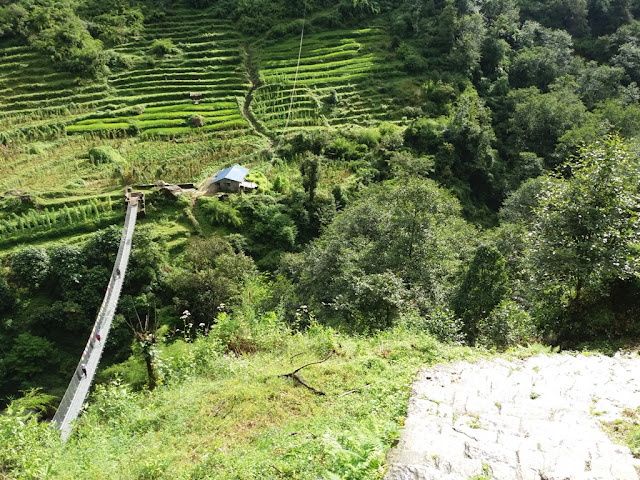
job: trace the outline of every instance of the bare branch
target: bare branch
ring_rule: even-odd
[[[279,377],[286,377],[294,379],[302,385],[315,393],[319,395],[326,395],[326,393],[313,387],[306,383],[304,379],[297,374],[299,371],[308,366],[322,363],[328,360],[336,351],[332,350],[327,357],[321,360],[309,363],[302,366],[298,368],[292,372],[285,374],[279,375]]]
[[[295,374],[304,368],[311,365],[318,364],[322,363],[328,360],[335,352],[336,351],[332,350],[327,357],[322,360],[314,362],[309,363],[298,368],[292,372],[291,373],[291,374]]]

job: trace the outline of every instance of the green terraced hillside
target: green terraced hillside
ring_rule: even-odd
[[[68,73],[56,71],[50,60],[43,54],[28,47],[16,47],[0,48],[0,114],[3,119],[2,125],[18,125],[49,116],[65,116],[69,113],[87,111],[103,104],[109,93],[106,82],[96,82],[77,79]]]
[[[382,27],[324,31],[316,29],[304,36],[298,70],[299,35],[270,41],[241,34],[230,20],[219,18],[213,10],[193,10],[180,3],[168,13],[147,22],[141,35],[128,43],[112,48],[120,66],[98,81],[59,71],[45,54],[27,46],[0,46],[0,148],[0,195],[7,191],[38,197],[37,210],[22,215],[0,215],[0,234],[9,248],[22,242],[32,243],[81,234],[93,228],[120,221],[120,208],[111,208],[103,198],[118,198],[123,184],[203,181],[232,160],[242,158],[270,146],[257,132],[272,138],[312,128],[343,128],[348,125],[366,126],[384,121],[402,123],[401,106],[394,102],[391,83],[399,79],[401,68],[389,53],[390,37]],[[88,156],[90,148],[106,145],[118,151],[118,162],[97,165]],[[152,53],[159,40],[175,47],[166,55]],[[190,98],[191,91],[203,94],[198,105]],[[57,205],[50,204],[52,198],[61,200]]]
[[[12,245],[25,242],[32,243],[58,237],[67,237],[94,231],[99,228],[115,223],[120,223],[124,217],[124,212],[120,203],[121,195],[103,195],[87,197],[78,200],[68,199],[53,201],[40,205],[38,209],[29,209],[19,214],[0,211],[0,248],[6,253],[5,249]]]
[[[44,118],[57,117],[65,120],[68,133],[102,132],[161,135],[173,135],[190,131],[189,117],[196,114],[204,118],[204,130],[214,131],[223,130],[245,131],[249,125],[242,116],[236,97],[245,97],[249,84],[243,65],[241,39],[229,23],[213,18],[205,13],[188,10],[179,10],[166,19],[147,24],[142,38],[114,49],[132,68],[111,74],[104,81],[94,82],[72,78],[69,74],[56,72],[46,57],[25,47],[13,47],[0,50],[0,113],[4,118],[3,126],[19,126],[30,125]],[[149,50],[155,39],[170,40],[176,46],[176,52],[164,56],[153,56]],[[194,106],[189,96],[190,92],[202,92],[202,102]]]
[[[112,112],[76,122],[66,130],[73,133],[100,130],[132,129],[145,134],[170,135],[185,133],[193,129],[188,123],[189,115],[200,115],[204,120],[203,130],[245,130],[248,125],[242,116],[236,97],[244,97],[249,87],[241,56],[241,40],[231,25],[201,13],[196,14],[189,11],[181,11],[178,21],[175,16],[146,26],[144,39],[117,47],[115,51],[130,59],[137,67],[111,76],[107,82],[112,93],[109,102],[116,104],[137,107]],[[179,51],[149,62],[148,51],[154,39],[170,39]],[[189,97],[190,92],[202,93],[202,102],[198,105],[193,105]]]
[[[348,124],[364,125],[399,118],[394,113],[389,96],[383,93],[385,83],[399,74],[400,66],[388,58],[389,54],[384,51],[390,40],[381,27],[357,30],[340,30],[304,36],[299,69],[297,65],[299,38],[294,38],[262,46],[260,79],[262,83],[254,94],[253,113],[270,132],[282,133],[289,117],[287,131],[318,126],[342,126]]]
[[[174,136],[194,131],[191,117],[200,116],[205,124],[199,128],[208,132],[229,132],[235,136],[252,132],[252,127],[241,111],[251,86],[245,59],[247,45],[256,58],[258,87],[253,93],[250,111],[269,134],[274,135],[302,128],[352,124],[367,125],[384,120],[399,121],[401,117],[385,89],[389,80],[397,76],[399,65],[388,57],[389,38],[382,28],[331,31],[304,36],[300,66],[297,71],[299,37],[267,42],[241,37],[232,24],[205,12],[178,8],[172,15],[146,24],[143,36],[113,49],[123,63],[129,66],[126,70],[115,70],[102,81],[90,81],[57,71],[44,54],[25,47],[0,48],[0,124],[5,130],[20,128],[28,134],[34,126],[49,134],[65,130],[69,134],[89,133],[110,136],[141,135],[150,136]],[[156,40],[171,41],[176,51],[163,56],[152,55],[151,50]],[[190,92],[201,92],[203,100],[196,106],[190,99]]]

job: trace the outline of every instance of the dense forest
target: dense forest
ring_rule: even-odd
[[[256,194],[169,199],[157,192],[148,192],[149,216],[136,230],[131,261],[99,381],[118,377],[140,390],[162,373],[162,362],[153,360],[156,347],[216,336],[224,351],[240,355],[262,349],[259,338],[272,326],[298,332],[326,328],[348,334],[373,335],[402,326],[448,342],[500,349],[536,341],[567,347],[587,342],[635,338],[639,333],[640,281],[640,3],[632,0],[396,0],[186,0],[179,8],[226,21],[238,32],[248,86],[255,104],[270,99],[269,63],[281,44],[292,46],[287,55],[295,68],[299,41],[320,43],[331,31],[376,28],[382,32],[367,55],[391,70],[357,80],[338,76],[327,90],[306,86],[314,115],[329,122],[353,100],[335,85],[350,84],[360,99],[372,98],[368,121],[347,120],[339,126],[306,125],[277,127],[254,106],[252,123],[260,127],[251,145],[201,136],[173,136],[145,143],[139,123],[114,133],[91,132],[71,138],[75,125],[138,114],[156,114],[137,93],[133,101],[91,111],[67,109],[59,120],[51,110],[17,125],[17,114],[3,114],[5,132],[0,131],[0,175],[18,172],[8,162],[53,154],[60,143],[43,154],[42,143],[81,141],[86,175],[64,192],[27,191],[27,199],[6,194],[0,201],[0,395],[4,403],[35,386],[59,397],[65,387],[99,308],[117,251],[123,215],[119,197],[122,185],[160,180],[161,175],[185,179],[181,168],[196,157],[209,165],[195,166],[189,180],[206,178],[209,168],[251,163]],[[47,60],[53,71],[71,75],[76,89],[106,81],[139,67],[150,71],[187,48],[164,38],[150,39],[143,56],[133,56],[127,46],[145,37],[152,21],[171,26],[176,17],[177,2],[133,0],[0,0],[0,41],[6,51],[24,47]],[[97,170],[110,182],[99,199],[77,200],[77,193]],[[173,149],[161,161],[146,153],[134,167],[126,163],[135,151],[150,150],[189,148],[189,155]],[[143,343],[136,329],[141,317],[153,318],[156,328]],[[186,224],[183,242],[176,247],[165,232]],[[81,234],[82,242],[65,242],[63,237]],[[69,198],[63,209],[46,202]]]

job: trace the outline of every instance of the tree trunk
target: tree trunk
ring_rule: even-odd
[[[153,357],[150,351],[144,351],[143,353],[146,365],[148,377],[148,386],[149,390],[155,389],[157,385],[157,381],[153,364],[152,359],[153,361]]]

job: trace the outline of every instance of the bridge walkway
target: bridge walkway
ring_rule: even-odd
[[[95,376],[108,337],[112,322],[118,303],[132,247],[132,242],[139,206],[138,197],[134,195],[128,197],[127,211],[119,248],[105,296],[85,348],[53,420],[61,430],[61,437],[65,442],[71,432],[73,422],[79,414]],[[85,366],[86,374],[82,371]]]

